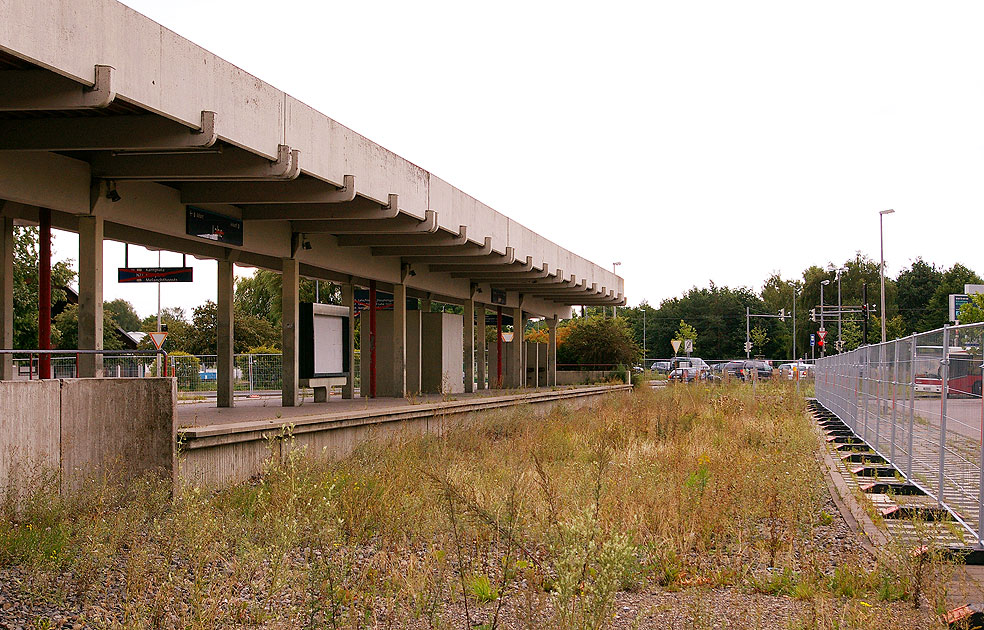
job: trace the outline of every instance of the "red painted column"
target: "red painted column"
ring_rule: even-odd
[[[496,387],[502,389],[502,353],[503,349],[502,340],[502,307],[500,304],[497,308],[497,328],[496,332],[497,352],[497,372]]]
[[[51,342],[51,210],[46,208],[39,208],[40,241],[39,245],[38,304],[38,348],[42,350],[49,350]],[[39,359],[39,379],[51,379],[51,354],[40,354]]]
[[[377,388],[377,372],[376,349],[376,320],[377,302],[376,281],[372,280],[369,287],[369,308],[370,332],[369,336],[370,356],[370,371],[369,396],[375,399]]]

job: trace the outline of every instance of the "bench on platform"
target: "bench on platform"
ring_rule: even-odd
[[[329,389],[333,386],[345,386],[347,378],[343,376],[339,377],[335,377],[300,379],[298,384],[302,387],[309,387],[314,389],[314,402],[327,402],[329,398]]]

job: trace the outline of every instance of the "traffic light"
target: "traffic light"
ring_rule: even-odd
[[[814,322],[816,322],[817,321],[816,316],[816,310],[815,308],[810,310],[810,320]]]
[[[746,341],[745,344],[745,351],[750,353],[753,347],[753,343],[750,341]]]
[[[786,316],[784,307],[783,309],[780,309],[779,314],[780,319],[783,321],[785,321]]]

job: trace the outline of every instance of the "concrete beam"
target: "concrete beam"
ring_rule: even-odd
[[[210,148],[216,141],[215,112],[203,111],[200,129],[192,129],[155,115],[22,119],[12,119],[0,120],[0,151],[14,151],[131,150],[136,151],[181,149],[185,150]]]
[[[282,407],[289,407],[299,406],[301,402],[298,379],[299,365],[298,351],[299,339],[298,335],[299,321],[299,273],[298,260],[294,258],[283,258],[282,272]]]
[[[217,407],[234,407],[234,262],[228,259],[224,260],[219,259],[218,263],[217,280],[217,327],[216,331],[217,351],[217,370],[216,374],[217,388]]]
[[[13,349],[13,326],[14,322],[13,301],[13,262],[14,256],[13,219],[0,213],[0,349]],[[12,355],[5,354],[0,356],[0,381],[14,379]],[[5,203],[0,200],[0,210]]]
[[[439,231],[436,212],[428,209],[426,219],[412,230],[405,233],[395,234],[365,234],[357,236],[340,235],[337,240],[340,247],[359,247],[370,246],[410,248],[415,248],[421,246],[438,246],[442,247],[467,244],[466,226],[460,226],[458,235]]]
[[[231,181],[292,180],[300,175],[299,152],[286,145],[279,145],[277,159],[273,161],[232,147],[220,147],[214,150],[179,155],[127,153],[119,154],[100,153],[91,157],[90,164],[93,176],[116,180],[191,181]]]
[[[109,65],[96,65],[94,69],[94,81],[92,86],[87,86],[45,70],[28,69],[24,70],[12,70],[0,72],[0,111],[54,111],[88,109],[98,109],[107,107],[115,100],[114,69]]]
[[[291,221],[291,228],[293,232],[309,234],[323,233],[336,235],[351,234],[403,234],[420,230],[429,226],[429,220],[422,222],[410,215],[402,215],[391,219],[359,219],[301,220]],[[427,210],[427,214],[434,213],[436,223],[436,212]],[[243,212],[249,214],[249,207]]]
[[[428,263],[436,259],[461,257],[476,258],[490,255],[492,246],[492,237],[486,237],[483,246],[467,245],[444,247],[416,247],[411,254],[407,255],[407,249],[403,247],[373,247],[370,252],[375,256],[400,256],[404,262],[417,263]]]
[[[502,268],[494,268],[486,271],[454,272],[450,273],[452,278],[469,278],[476,282],[514,281],[519,282],[533,281],[556,277],[550,274],[547,263],[541,263],[541,270],[533,271],[532,257],[528,257],[527,265]]]
[[[181,202],[188,204],[335,204],[352,202],[356,198],[355,175],[344,175],[343,184],[339,187],[315,178],[304,176],[288,182],[202,183],[188,183],[181,186]]]
[[[493,253],[488,256],[483,258],[462,263],[451,260],[429,265],[429,270],[436,273],[486,271],[498,271],[500,267],[507,267],[511,265],[515,262],[515,251],[513,247],[506,247],[506,254],[501,254]]]
[[[398,195],[390,195],[388,204],[384,205],[372,200],[360,197],[346,204],[261,204],[246,206],[243,210],[243,219],[247,221],[311,221],[304,231],[311,232],[330,232],[330,229],[318,229],[314,222],[319,222],[328,227],[332,221],[343,220],[366,219],[378,220],[393,219],[399,216]]]
[[[383,256],[400,256],[409,252],[429,253],[438,251],[442,248],[460,248],[468,245],[467,226],[461,225],[457,235],[452,235],[447,233],[434,236],[410,238],[403,236],[387,235],[360,237],[339,237],[339,244],[345,246],[372,246],[372,255]]]
[[[79,236],[79,277],[78,344],[79,349],[92,350],[103,350],[103,260],[104,220],[100,216],[84,215],[78,218]],[[80,354],[78,360],[78,376],[83,378],[103,377],[103,356],[95,354]]]

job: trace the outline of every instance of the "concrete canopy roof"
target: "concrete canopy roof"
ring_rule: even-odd
[[[506,290],[508,304],[542,316],[568,316],[572,304],[615,305],[625,304],[623,279],[563,248],[460,191],[444,181],[114,0],[0,0],[5,18],[0,23],[0,199],[5,213],[30,222],[38,206],[52,208],[54,226],[75,231],[78,215],[92,213],[105,217],[107,238],[278,270],[283,258],[297,256],[304,275],[344,282],[407,283],[410,294],[457,302],[471,297],[487,303],[490,289]],[[243,221],[243,247],[201,240],[186,233],[185,214],[189,204]],[[117,203],[106,198],[111,188],[120,198]]]

